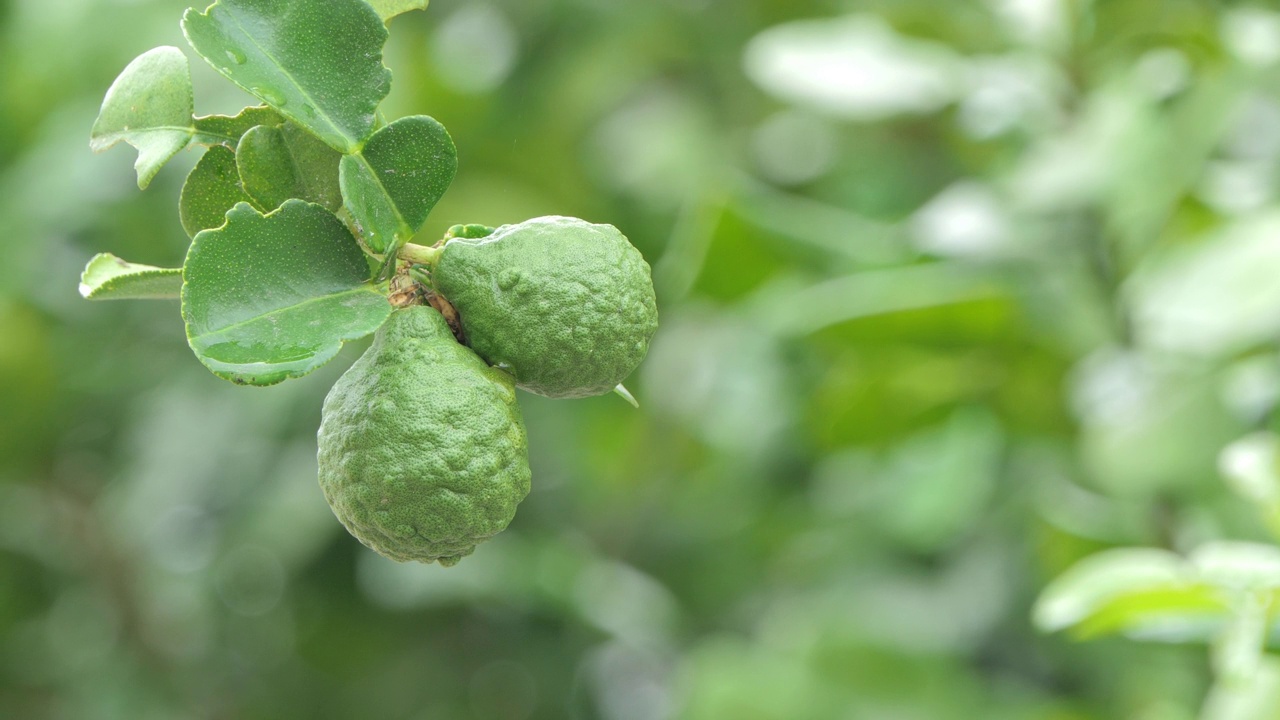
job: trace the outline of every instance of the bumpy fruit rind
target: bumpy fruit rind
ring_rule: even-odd
[[[440,313],[430,307],[416,306],[397,310],[377,334],[371,347],[337,382],[325,400],[318,437],[319,481],[331,508],[350,533],[373,550],[398,561],[416,560],[451,565],[474,550],[477,544],[506,529],[530,487],[526,433],[516,401],[512,379],[457,343]]]
[[[445,245],[431,276],[437,290],[457,308],[467,342],[482,358],[514,375],[519,388],[552,398],[586,397],[610,392],[642,362],[657,327],[657,310],[650,269],[640,253],[617,228],[565,217],[546,217],[501,227],[485,238],[453,238]]]

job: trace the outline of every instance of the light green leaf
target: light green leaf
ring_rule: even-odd
[[[1240,682],[1235,678],[1222,682],[1216,682],[1210,691],[1199,717],[1205,720],[1274,720],[1276,707],[1280,707],[1280,662],[1268,655],[1263,655],[1260,660],[1252,677],[1246,682]]]
[[[982,516],[996,490],[1003,460],[1005,440],[1000,423],[986,411],[974,407],[956,410],[944,425],[914,434],[890,452],[876,482],[867,484],[867,490],[877,493],[878,507],[868,521],[883,528],[901,544],[923,552],[934,551],[947,547],[970,531]]]
[[[1280,437],[1267,430],[1249,435],[1234,442],[1225,448],[1219,456],[1219,469],[1230,487],[1242,497],[1264,506],[1272,506],[1280,502]]]
[[[457,153],[452,140],[441,124],[428,116],[410,116],[396,121],[376,132],[359,154],[347,155],[341,160],[341,185],[347,208],[361,229],[366,243],[373,251],[391,256],[421,228],[431,211],[452,182],[457,169]]]
[[[1134,639],[1167,643],[1212,642],[1230,624],[1232,607],[1224,596],[1215,589],[1202,584],[1192,584],[1187,586],[1165,587],[1137,590],[1113,598],[1098,607],[1093,614],[1074,628],[1076,636],[1082,639],[1118,633]]]
[[[385,22],[400,14],[414,10],[425,10],[430,0],[367,0],[368,2]]]
[[[82,274],[79,289],[81,296],[91,300],[151,299],[178,299],[182,283],[181,269],[168,269],[130,263],[110,254],[102,253],[91,259]]]
[[[759,291],[753,299],[753,311],[761,323],[777,334],[794,337],[813,333],[828,327],[858,319],[917,309],[927,308],[1001,297],[1002,291],[995,275],[982,269],[963,266],[957,263],[930,263],[875,269],[851,273],[818,283],[797,283],[786,276]],[[780,304],[770,300],[784,294],[792,294],[797,302]]]
[[[1046,631],[1070,629],[1082,638],[1119,632],[1132,638],[1170,642],[1231,642],[1230,633],[1237,629],[1248,609],[1262,603],[1268,606],[1280,598],[1280,548],[1265,544],[1219,541],[1203,545],[1185,558],[1164,550],[1132,548],[1105,551],[1085,559],[1050,584],[1037,603],[1034,613],[1036,625]],[[1250,632],[1251,637],[1265,634],[1259,630]]]
[[[1280,538],[1280,436],[1268,431],[1261,431],[1247,436],[1228,445],[1219,455],[1219,468],[1229,487],[1241,497],[1253,503],[1261,513],[1273,535]]]
[[[135,164],[140,188],[146,188],[164,164],[190,143],[194,130],[192,126],[193,94],[188,61],[178,48],[163,46],[147,52],[132,61],[117,78],[108,91],[91,132],[91,149],[99,153],[123,141],[137,149],[138,157]]]
[[[225,145],[233,150],[244,134],[254,127],[261,125],[276,127],[284,121],[272,108],[265,106],[244,107],[236,116],[211,115],[194,118],[195,136],[194,141],[199,144],[210,145]]]
[[[1203,581],[1225,591],[1270,591],[1280,589],[1280,548],[1268,544],[1228,541],[1215,541],[1199,547],[1189,555],[1189,561]]]
[[[1280,270],[1280,249],[1274,239],[1280,231],[1280,212],[1270,208],[1222,225],[1192,243],[1181,243],[1149,256],[1142,267],[1125,282],[1126,301],[1131,305],[1136,332],[1143,347],[1207,358],[1230,357],[1272,342],[1280,330],[1280,288],[1272,280]]]
[[[381,16],[362,0],[219,0],[202,13],[189,9],[183,19],[183,28],[190,45],[222,74],[342,153],[354,152],[373,131],[376,107],[390,90],[390,73],[382,64],[382,48],[388,35]]]
[[[1194,625],[1202,622],[1207,612],[1212,617],[1226,612],[1224,602],[1200,581],[1188,562],[1176,554],[1162,550],[1142,548],[1126,548],[1099,553],[1080,562],[1050,584],[1041,595],[1034,610],[1034,622],[1044,632],[1075,628],[1083,635],[1129,630],[1141,630],[1146,622],[1148,631],[1162,622],[1167,626],[1179,618]]]
[[[245,108],[235,116],[214,116],[193,117],[193,95],[188,60],[178,48],[163,46],[144,53],[127,66],[109,90],[91,134],[91,149],[101,152],[123,141],[135,147],[139,153],[135,166],[140,187],[145,189],[159,171],[173,156],[193,143],[210,146],[222,144],[234,148],[247,129],[259,125],[278,125],[283,121],[271,108],[263,106]]]
[[[275,209],[291,198],[307,200],[335,211],[343,205],[338,179],[340,154],[291,122],[279,128],[260,126],[245,133],[236,150],[236,158],[242,187],[259,209],[265,212]]]
[[[1236,604],[1234,617],[1220,635],[1213,652],[1213,663],[1216,676],[1231,683],[1243,684],[1251,682],[1260,669],[1269,631],[1269,619],[1273,600],[1268,594],[1253,594]]]
[[[856,121],[879,121],[902,115],[921,115],[935,112],[961,98],[965,90],[966,59],[944,44],[916,39],[898,33],[883,20],[872,15],[850,15],[846,17],[798,20],[769,28],[752,39],[745,49],[744,64],[747,76],[768,93],[781,100]],[[880,82],[867,82],[870,77],[882,78]]]
[[[182,309],[190,345],[197,356],[215,374],[236,383],[264,386],[307,374],[334,357],[344,342],[373,333],[391,313],[390,303],[368,280],[369,269],[363,253],[343,223],[322,206],[292,199],[265,217],[244,202],[232,208],[224,226],[197,234],[183,268]]]
[[[219,145],[210,148],[189,175],[182,190],[179,206],[181,223],[190,237],[194,238],[200,231],[219,227],[225,223],[225,214],[238,203],[251,201],[241,185],[235,153],[225,146]]]

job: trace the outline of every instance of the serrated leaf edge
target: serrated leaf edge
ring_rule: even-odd
[[[167,277],[181,278],[181,268],[166,268],[130,263],[110,253],[99,253],[89,260],[80,277],[79,292],[86,300],[144,299],[140,297],[110,297],[111,290],[127,280],[156,279]],[[110,276],[95,284],[91,283],[90,273],[96,268],[106,263],[115,263],[129,268],[131,271]],[[155,299],[180,299],[180,287],[179,293],[172,295],[152,295],[147,297]]]

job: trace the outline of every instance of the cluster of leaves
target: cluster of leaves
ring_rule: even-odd
[[[1080,640],[1115,634],[1146,642],[1207,644],[1212,647],[1213,669],[1217,682],[1205,706],[1205,718],[1255,718],[1269,711],[1280,676],[1280,662],[1266,653],[1280,644],[1280,548],[1271,543],[1215,540],[1197,546],[1184,556],[1163,548],[1125,547],[1106,550],[1084,558],[1058,577],[1042,592],[1034,611],[1034,623],[1045,632],[1067,631]],[[1280,540],[1280,436],[1262,430],[1226,446],[1220,455],[1221,472],[1235,493],[1258,509],[1274,537]]]
[[[136,265],[104,253],[91,260],[82,277],[81,294],[92,299],[180,298],[190,347],[214,374],[240,384],[269,385],[307,374],[334,357],[344,342],[371,334],[391,313],[385,281],[396,268],[399,250],[419,231],[458,169],[456,149],[444,126],[428,116],[412,116],[385,123],[377,108],[391,88],[391,73],[382,63],[387,21],[405,11],[425,8],[428,0],[326,0],[220,0],[203,12],[188,10],[181,25],[191,47],[217,71],[264,103],[231,116],[194,116],[192,80],[187,58],[177,47],[158,47],[134,59],[110,87],[92,132],[91,146],[100,152],[122,141],[136,147],[138,185],[145,189],[168,160],[191,145],[208,148],[185,181],[179,205],[182,226],[193,239],[181,270]]]

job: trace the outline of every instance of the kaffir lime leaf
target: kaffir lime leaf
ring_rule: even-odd
[[[431,276],[438,290],[457,308],[468,344],[486,361],[513,374],[520,388],[551,398],[584,397],[610,392],[642,362],[657,327],[657,310],[649,265],[617,228],[565,217],[545,217],[499,228],[486,238],[453,238],[445,245]]]
[[[416,560],[451,565],[472,552],[477,544],[505,529],[531,487],[526,435],[510,375],[485,364],[474,352],[456,342],[443,317],[433,308],[418,306],[397,310],[378,332],[371,347],[336,383],[324,403],[318,438],[319,482],[334,513],[352,534],[371,549],[398,561]]]

